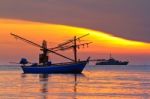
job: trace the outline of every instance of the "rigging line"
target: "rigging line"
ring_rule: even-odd
[[[12,33],[9,33],[16,38],[18,38],[30,44],[34,45],[38,47],[43,48],[41,45],[40,47],[40,45],[28,40],[17,35]]]
[[[36,46],[44,49],[57,55],[67,59],[74,62],[74,60],[65,56],[58,53],[49,49],[45,48],[42,47],[44,46],[40,46],[40,45],[33,42],[24,38],[12,33],[10,33],[11,35],[24,41],[30,44],[32,44]]]
[[[84,35],[83,35],[77,38],[70,40],[69,41],[64,43],[64,44],[59,45],[53,48],[50,48],[50,50],[56,49],[64,46],[65,45],[66,45],[73,42],[74,40],[78,40],[88,35],[89,35],[89,33]]]

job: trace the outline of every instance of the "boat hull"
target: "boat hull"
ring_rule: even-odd
[[[44,66],[38,66],[40,65],[34,66],[21,66],[24,73],[40,74],[44,74],[59,73],[75,73],[75,74],[77,73],[81,73],[82,72],[84,68],[87,63],[87,61],[84,61],[76,63],[65,64],[58,66],[59,65]]]
[[[113,62],[115,63],[111,62],[99,62],[95,64],[98,65],[128,65],[128,62],[119,62],[117,63]]]

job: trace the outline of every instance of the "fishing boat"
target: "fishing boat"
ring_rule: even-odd
[[[45,73],[43,74],[58,73],[75,73],[73,74],[81,73],[83,70],[88,61],[87,59],[87,61],[83,61],[75,63],[70,63],[56,64],[49,65],[45,66],[37,65],[25,66],[21,66],[23,71],[25,72],[23,73],[38,73],[42,74]]]
[[[114,59],[111,55],[110,53],[110,58],[108,59],[101,59],[97,60],[96,65],[128,65],[129,62],[127,61],[122,61]]]
[[[57,45],[56,47],[51,48],[47,48],[47,43],[44,39],[42,45],[40,45],[24,38],[15,34],[11,33],[11,35],[18,39],[22,40],[29,44],[33,45],[40,48],[42,52],[42,54],[39,54],[39,63],[33,63],[29,62],[26,58],[22,58],[19,63],[23,65],[21,67],[24,73],[39,74],[43,74],[60,73],[81,73],[86,65],[89,61],[90,57],[87,58],[87,60],[81,61],[77,61],[77,48],[81,47],[79,46],[83,46],[88,45],[93,42],[89,42],[80,44],[77,44],[77,41],[81,39],[81,38],[86,36],[90,34],[87,34],[77,38],[76,36],[72,39]],[[48,55],[49,53],[53,53],[57,55],[66,59],[70,60],[71,62],[62,63],[58,63],[52,64],[52,63],[49,59]],[[67,50],[69,49],[73,49],[74,53],[74,59],[70,58],[59,53],[57,51],[63,50]]]

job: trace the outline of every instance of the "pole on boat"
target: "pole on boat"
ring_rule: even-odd
[[[75,60],[72,59],[63,55],[56,52],[47,48],[46,40],[45,42],[44,40],[42,46],[38,44],[33,42],[33,41],[28,40],[22,37],[12,33],[9,33],[16,38],[17,38],[27,43],[35,46],[41,48],[41,49],[45,55],[46,54],[48,54],[48,52],[51,52],[57,55],[67,59],[74,62]],[[45,57],[47,55],[43,56]]]
[[[57,44],[59,45],[53,48],[50,48],[50,50],[54,50],[58,51],[60,47],[63,47],[68,44],[72,43],[76,40],[77,43],[77,40],[79,40],[84,37],[89,35],[89,33],[84,35],[83,35],[77,38],[78,37],[76,37],[72,39],[62,43],[63,44]],[[73,46],[69,47],[69,48],[73,48],[71,47]],[[76,44],[76,45],[77,45],[78,44]],[[68,48],[67,47],[67,49],[68,49]]]
[[[74,43],[73,47],[74,55],[74,59],[76,63],[77,61],[77,41],[76,43],[77,40],[75,35],[74,40],[73,44]]]
[[[82,36],[78,37],[74,36],[73,39],[67,41],[57,45],[57,46],[50,49],[56,51],[63,50],[64,51],[69,49],[73,49],[74,58],[74,62],[77,62],[78,58],[77,57],[77,48],[79,48],[81,46],[87,45],[87,48],[89,44],[93,42],[81,43],[83,44],[77,44],[77,41],[81,41],[79,40],[84,37],[90,35],[88,34],[90,33],[86,34]],[[69,45],[70,44],[72,45]]]

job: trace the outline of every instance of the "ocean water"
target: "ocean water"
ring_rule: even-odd
[[[23,74],[21,68],[18,66],[6,66],[2,65],[4,66],[0,66],[0,99],[150,99],[150,66],[139,65],[119,66],[86,66],[86,67],[82,74],[51,74],[47,75],[37,74]]]

